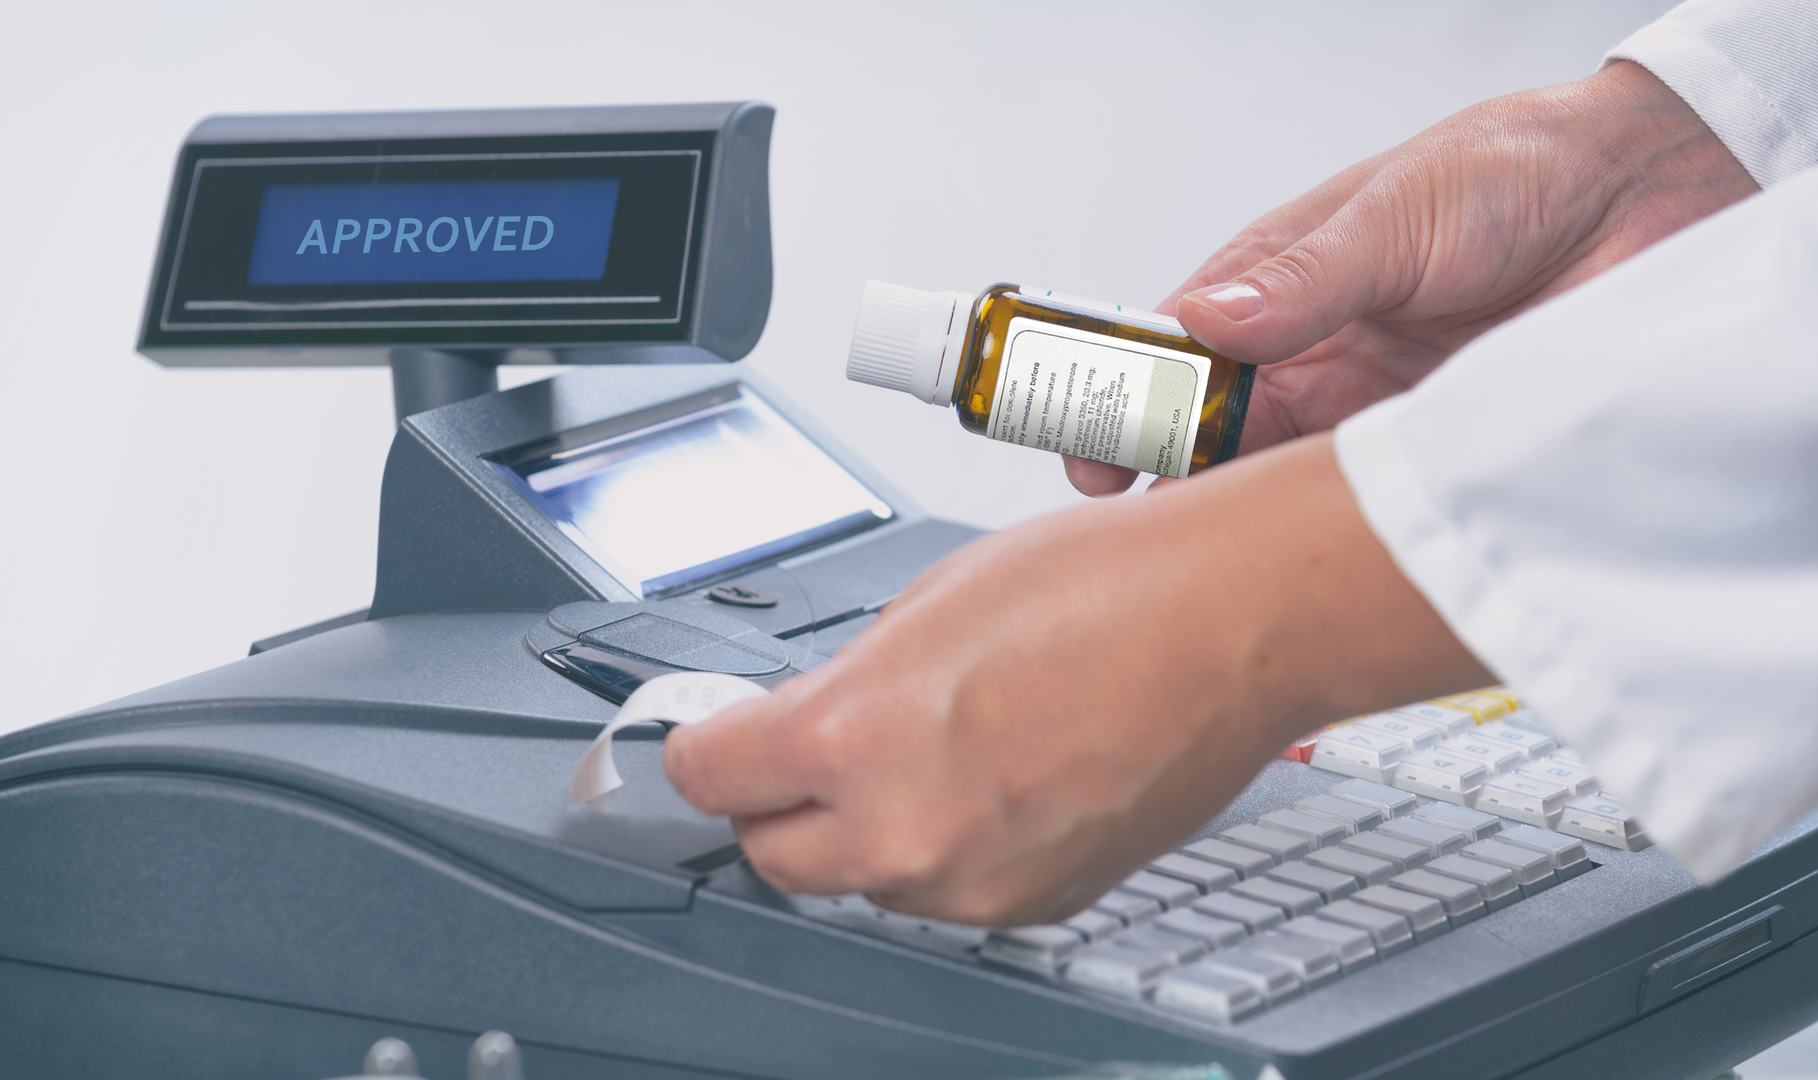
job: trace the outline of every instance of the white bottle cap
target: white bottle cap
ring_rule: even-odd
[[[930,292],[869,280],[865,287],[849,353],[847,376],[852,380],[907,392],[923,401],[943,407],[950,406],[972,298],[960,292]]]

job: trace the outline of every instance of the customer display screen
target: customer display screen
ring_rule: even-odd
[[[260,344],[276,333],[294,344],[483,342],[490,336],[516,343],[686,339],[691,312],[690,273],[700,257],[698,238],[714,133],[448,139],[312,146],[310,156],[293,156],[283,144],[186,146],[174,208],[175,242],[153,299],[155,330],[209,345]]]
[[[495,471],[619,581],[644,598],[670,592],[880,524],[894,516],[891,507],[747,387],[733,385],[666,410],[663,415],[628,418],[601,432],[584,434],[562,449],[535,449],[490,462]]]
[[[391,183],[273,184],[264,188],[247,279],[254,285],[416,282],[575,281],[600,279],[606,266],[619,187],[616,177],[590,179]]]

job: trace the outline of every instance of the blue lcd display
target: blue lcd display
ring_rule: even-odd
[[[603,276],[619,189],[617,178],[269,185],[263,193],[247,281],[256,285],[595,280]]]

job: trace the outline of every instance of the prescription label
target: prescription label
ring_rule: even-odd
[[[986,432],[991,438],[1167,476],[1180,477],[1187,475],[1200,409],[1206,395],[1211,363],[1206,357],[1021,317],[1010,320],[994,400],[994,411]]]

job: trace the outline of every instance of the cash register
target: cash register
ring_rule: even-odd
[[[509,1031],[525,1078],[1024,1078],[1127,1075],[1272,1080],[1639,1078],[1705,1080],[1818,1018],[1818,820],[1788,830],[1716,885],[1701,888],[1508,690],[1470,695],[1359,719],[1290,747],[1221,815],[1079,916],[1052,926],[981,929],[901,916],[856,898],[785,895],[752,873],[726,821],[695,814],[663,778],[661,726],[629,725],[614,745],[625,786],[591,806],[568,805],[568,778],[591,741],[638,685],[668,671],[725,671],[771,685],[824,664],[922,570],[978,533],[928,516],[744,364],[769,312],[768,105],[744,104],[207,119],[179,154],[138,347],[162,365],[390,364],[401,421],[384,470],[376,588],[370,609],[260,641],[244,660],[0,738],[0,1074],[316,1080],[356,1071],[369,1046],[433,1079],[463,1075],[477,1035]],[[92,637],[67,643],[100,664],[158,626],[119,626],[98,612]],[[504,363],[566,363],[561,376],[498,393]]]

